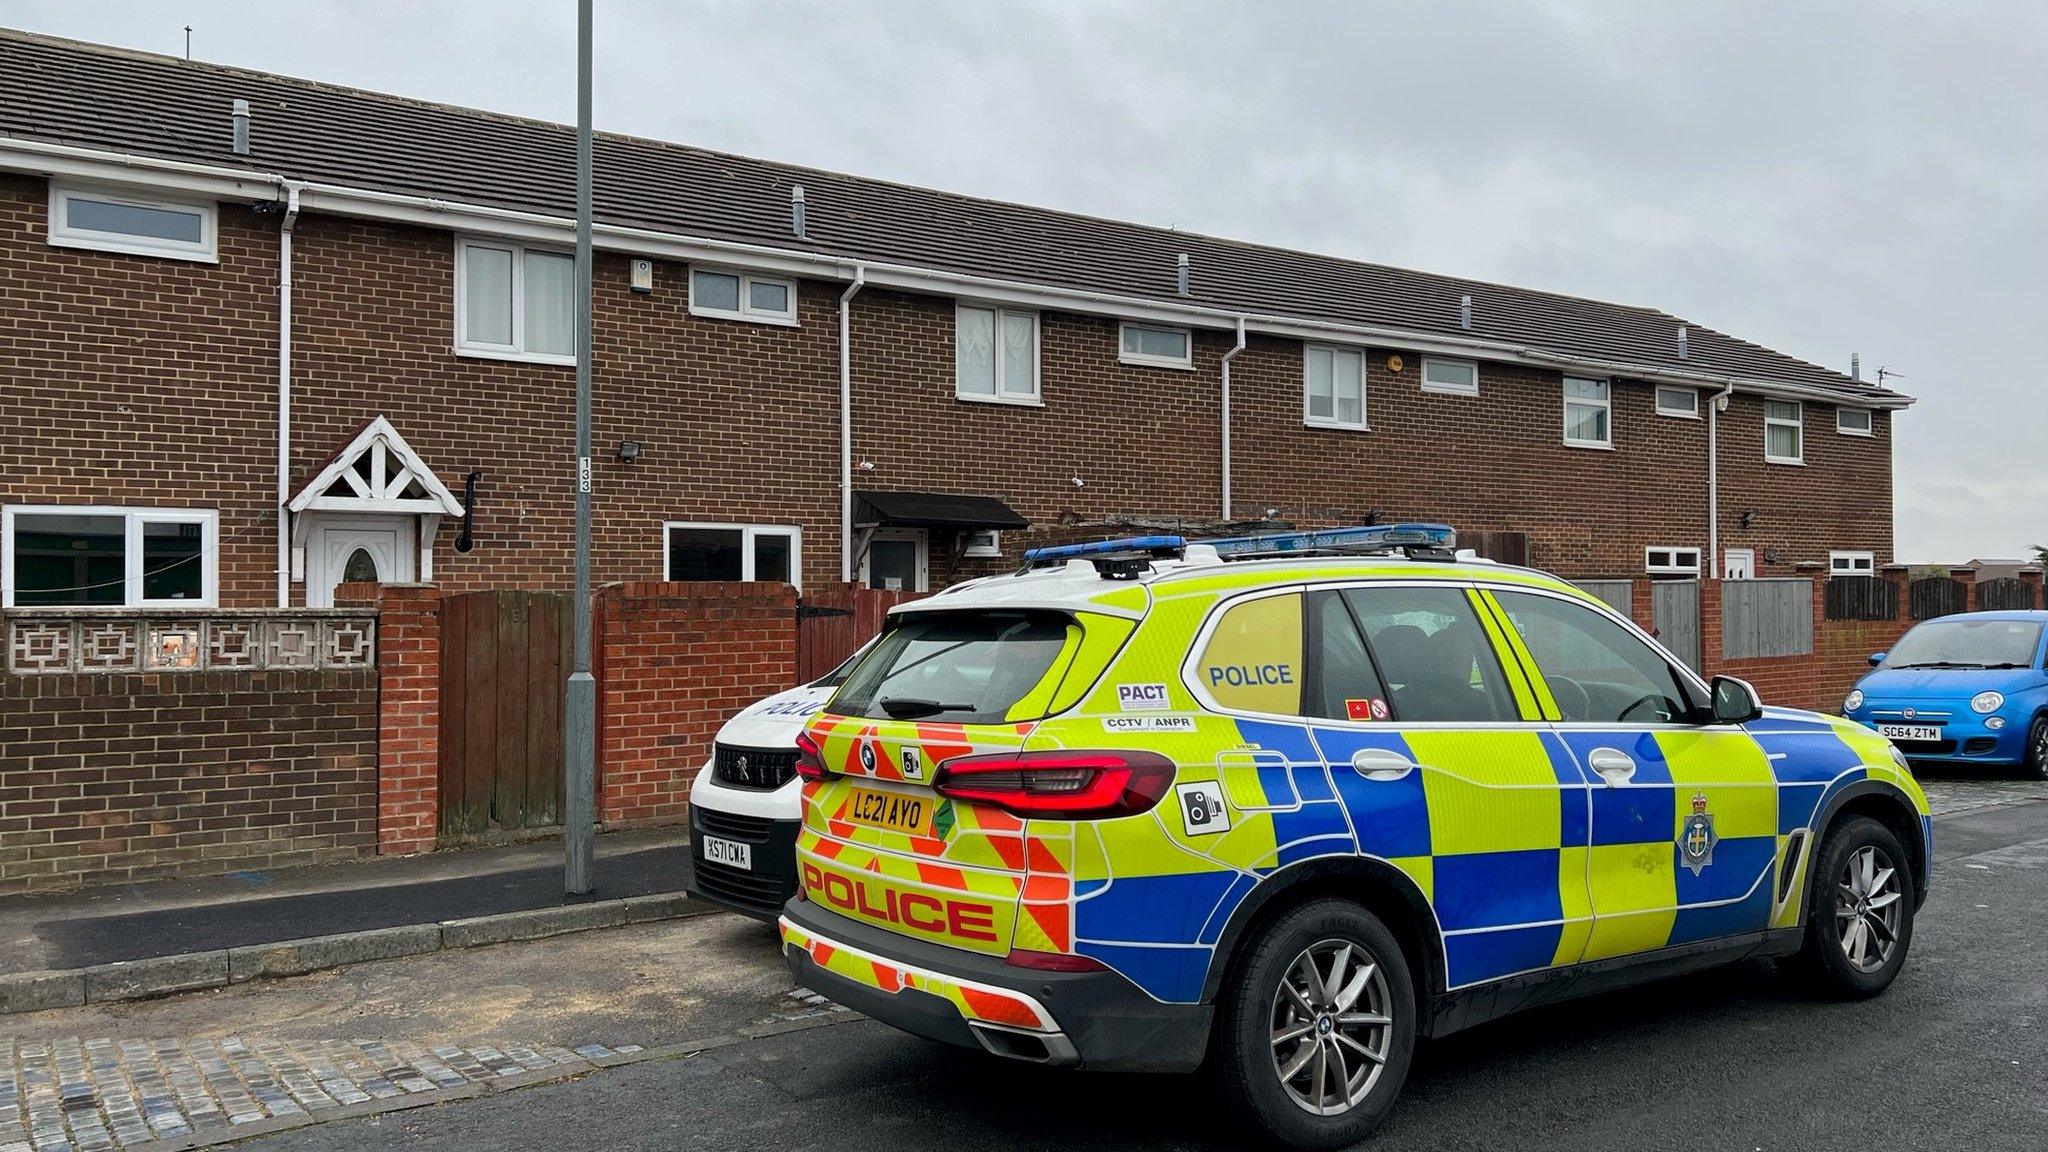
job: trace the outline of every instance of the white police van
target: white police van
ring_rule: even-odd
[[[866,649],[865,645],[835,669],[818,680],[760,700],[730,718],[716,734],[712,756],[696,777],[690,793],[691,867],[684,887],[690,896],[772,923],[795,890],[795,842],[801,819],[801,783],[795,772],[796,738],[811,715],[822,708]]]

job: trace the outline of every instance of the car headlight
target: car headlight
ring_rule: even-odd
[[[2001,693],[1994,691],[1986,691],[1976,695],[1971,701],[1971,707],[1974,712],[1981,714],[1987,714],[1995,711],[2003,706],[2004,698]]]
[[[1844,700],[1843,708],[1845,712],[1852,712],[1862,707],[1865,701],[1865,694],[1859,689],[1851,691]]]
[[[1891,757],[1901,772],[1911,775],[1912,771],[1910,762],[1900,749],[1894,745],[1889,748]]]

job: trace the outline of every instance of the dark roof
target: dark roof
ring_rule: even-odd
[[[1658,311],[1348,260],[978,198],[623,136],[601,133],[596,140],[596,218],[610,224],[1185,304],[1519,344],[1560,355],[1822,388],[1883,401],[1897,394]],[[273,173],[315,182],[565,216],[573,214],[574,132],[569,127],[211,64],[0,30],[0,134],[36,140]],[[229,109],[236,98],[249,99],[253,115],[253,155],[232,154]],[[808,239],[789,234],[790,185],[806,189]],[[1192,257],[1191,296],[1176,296],[1176,256]],[[1473,297],[1473,326],[1460,328],[1459,300]],[[1688,323],[1689,358],[1678,358],[1676,333]]]
[[[1028,528],[1029,522],[1000,499],[988,496],[912,491],[856,491],[859,507],[854,522],[861,524],[970,530]]]

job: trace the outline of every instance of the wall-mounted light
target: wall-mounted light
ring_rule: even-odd
[[[1755,523],[1758,516],[1757,512],[1753,510],[1743,510],[1739,516],[1739,523],[1741,527],[1746,529],[1752,527]]]
[[[627,440],[619,443],[617,451],[617,458],[621,463],[632,464],[642,455],[642,446],[640,442]]]

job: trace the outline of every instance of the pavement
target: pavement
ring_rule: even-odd
[[[724,914],[404,958],[152,1001],[91,1005],[1,1019],[0,1152],[189,1147],[236,1138],[249,1149],[675,1147],[946,1149],[1242,1149],[1199,1079],[1058,1072],[932,1045],[826,1005],[790,983],[767,926]],[[1811,1000],[1787,985],[1768,963],[1749,963],[1540,1010],[1424,1045],[1405,1094],[1372,1148],[1766,1149],[1959,1147],[2037,1152],[2048,1145],[2048,981],[2041,977],[2039,940],[2048,926],[2048,786],[1925,773],[1936,808],[1936,877],[1905,972],[1887,995],[1854,1005]]]
[[[270,872],[248,871],[219,876],[129,884],[71,892],[0,897],[0,974],[71,968],[377,929],[559,907],[571,904],[679,891],[688,857],[687,834],[678,828],[605,834],[598,838],[593,894],[571,900],[562,894],[562,848],[559,840],[358,861]]]

